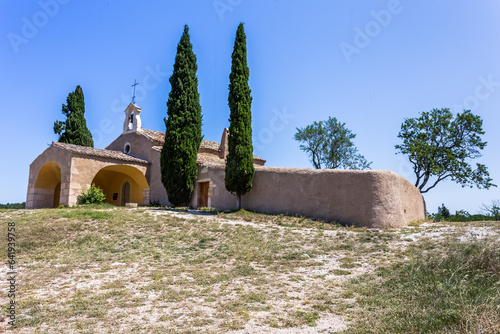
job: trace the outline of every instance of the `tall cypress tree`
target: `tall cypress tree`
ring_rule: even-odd
[[[252,136],[251,119],[251,104],[252,100],[251,93],[248,82],[249,78],[249,69],[247,65],[247,60],[246,37],[244,30],[243,23],[240,23],[237,30],[232,57],[232,63],[230,76],[229,93],[228,101],[230,110],[230,115],[229,120],[228,153],[225,170],[225,186],[228,191],[235,193],[238,197],[238,205],[241,209],[241,196],[251,190],[254,174]]]
[[[94,145],[91,133],[87,127],[85,117],[85,108],[84,95],[81,87],[78,85],[74,92],[69,93],[66,100],[66,104],[62,104],[62,113],[67,117],[66,121],[55,121],[53,129],[55,134],[59,135],[58,141],[60,142],[84,146],[91,147]]]
[[[196,57],[192,49],[187,25],[185,25],[183,34],[178,45],[174,66],[173,73],[169,80],[171,85],[171,89],[167,103],[167,118],[164,119],[166,127],[165,140],[161,153],[161,166],[162,182],[166,190],[170,203],[175,206],[185,206],[189,205],[198,171],[196,160],[202,138],[201,131],[202,119],[200,102],[199,100]]]

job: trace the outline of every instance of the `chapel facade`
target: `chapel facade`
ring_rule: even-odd
[[[161,180],[160,155],[166,133],[142,129],[141,108],[132,103],[126,108],[122,134],[104,149],[90,148],[77,145],[55,142],[30,164],[30,171],[26,209],[57,207],[61,205],[77,205],[79,194],[94,184],[102,189],[106,197],[106,202],[118,206],[124,206],[128,203],[147,205],[152,202],[169,205],[167,194]],[[197,160],[198,166],[224,166],[227,149],[228,130],[224,129],[220,143],[202,139]],[[199,198],[192,203],[194,207],[207,207],[210,203],[210,181],[199,180],[196,185]],[[265,160],[254,156],[254,166],[264,166]]]

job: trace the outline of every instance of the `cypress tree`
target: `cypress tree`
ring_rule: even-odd
[[[165,140],[161,153],[161,168],[162,182],[166,190],[170,203],[175,206],[188,206],[190,201],[198,171],[196,160],[202,138],[201,131],[202,119],[200,102],[199,100],[196,57],[192,49],[187,25],[185,25],[183,34],[178,45],[174,66],[173,73],[169,80],[171,85],[171,89],[167,103],[167,118],[164,119],[166,127]]]
[[[247,63],[246,36],[244,30],[243,23],[240,23],[237,30],[232,57],[232,63],[230,77],[228,103],[230,108],[228,146],[228,153],[225,170],[225,186],[227,190],[237,195],[238,199],[238,207],[241,208],[241,196],[251,190],[254,174],[251,119],[251,104],[252,100],[251,93],[248,82],[249,78],[249,70]]]
[[[78,85],[74,92],[69,93],[66,100],[66,104],[62,104],[62,112],[66,117],[66,121],[55,121],[53,129],[55,134],[59,135],[59,142],[91,147],[94,145],[91,133],[87,127],[85,117],[85,107],[84,96],[82,88]]]

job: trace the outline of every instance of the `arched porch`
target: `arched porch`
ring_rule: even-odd
[[[51,208],[58,207],[60,203],[61,193],[61,170],[59,164],[54,161],[49,161],[42,166],[39,171],[34,186],[31,208]]]
[[[134,167],[127,165],[110,165],[99,170],[92,180],[92,183],[101,188],[106,196],[106,202],[118,206],[123,206],[128,203],[147,204],[149,203],[149,186],[145,176],[141,171]]]

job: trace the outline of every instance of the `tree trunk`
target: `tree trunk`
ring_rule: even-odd
[[[241,195],[239,194],[237,194],[237,204],[238,210],[241,210]]]

